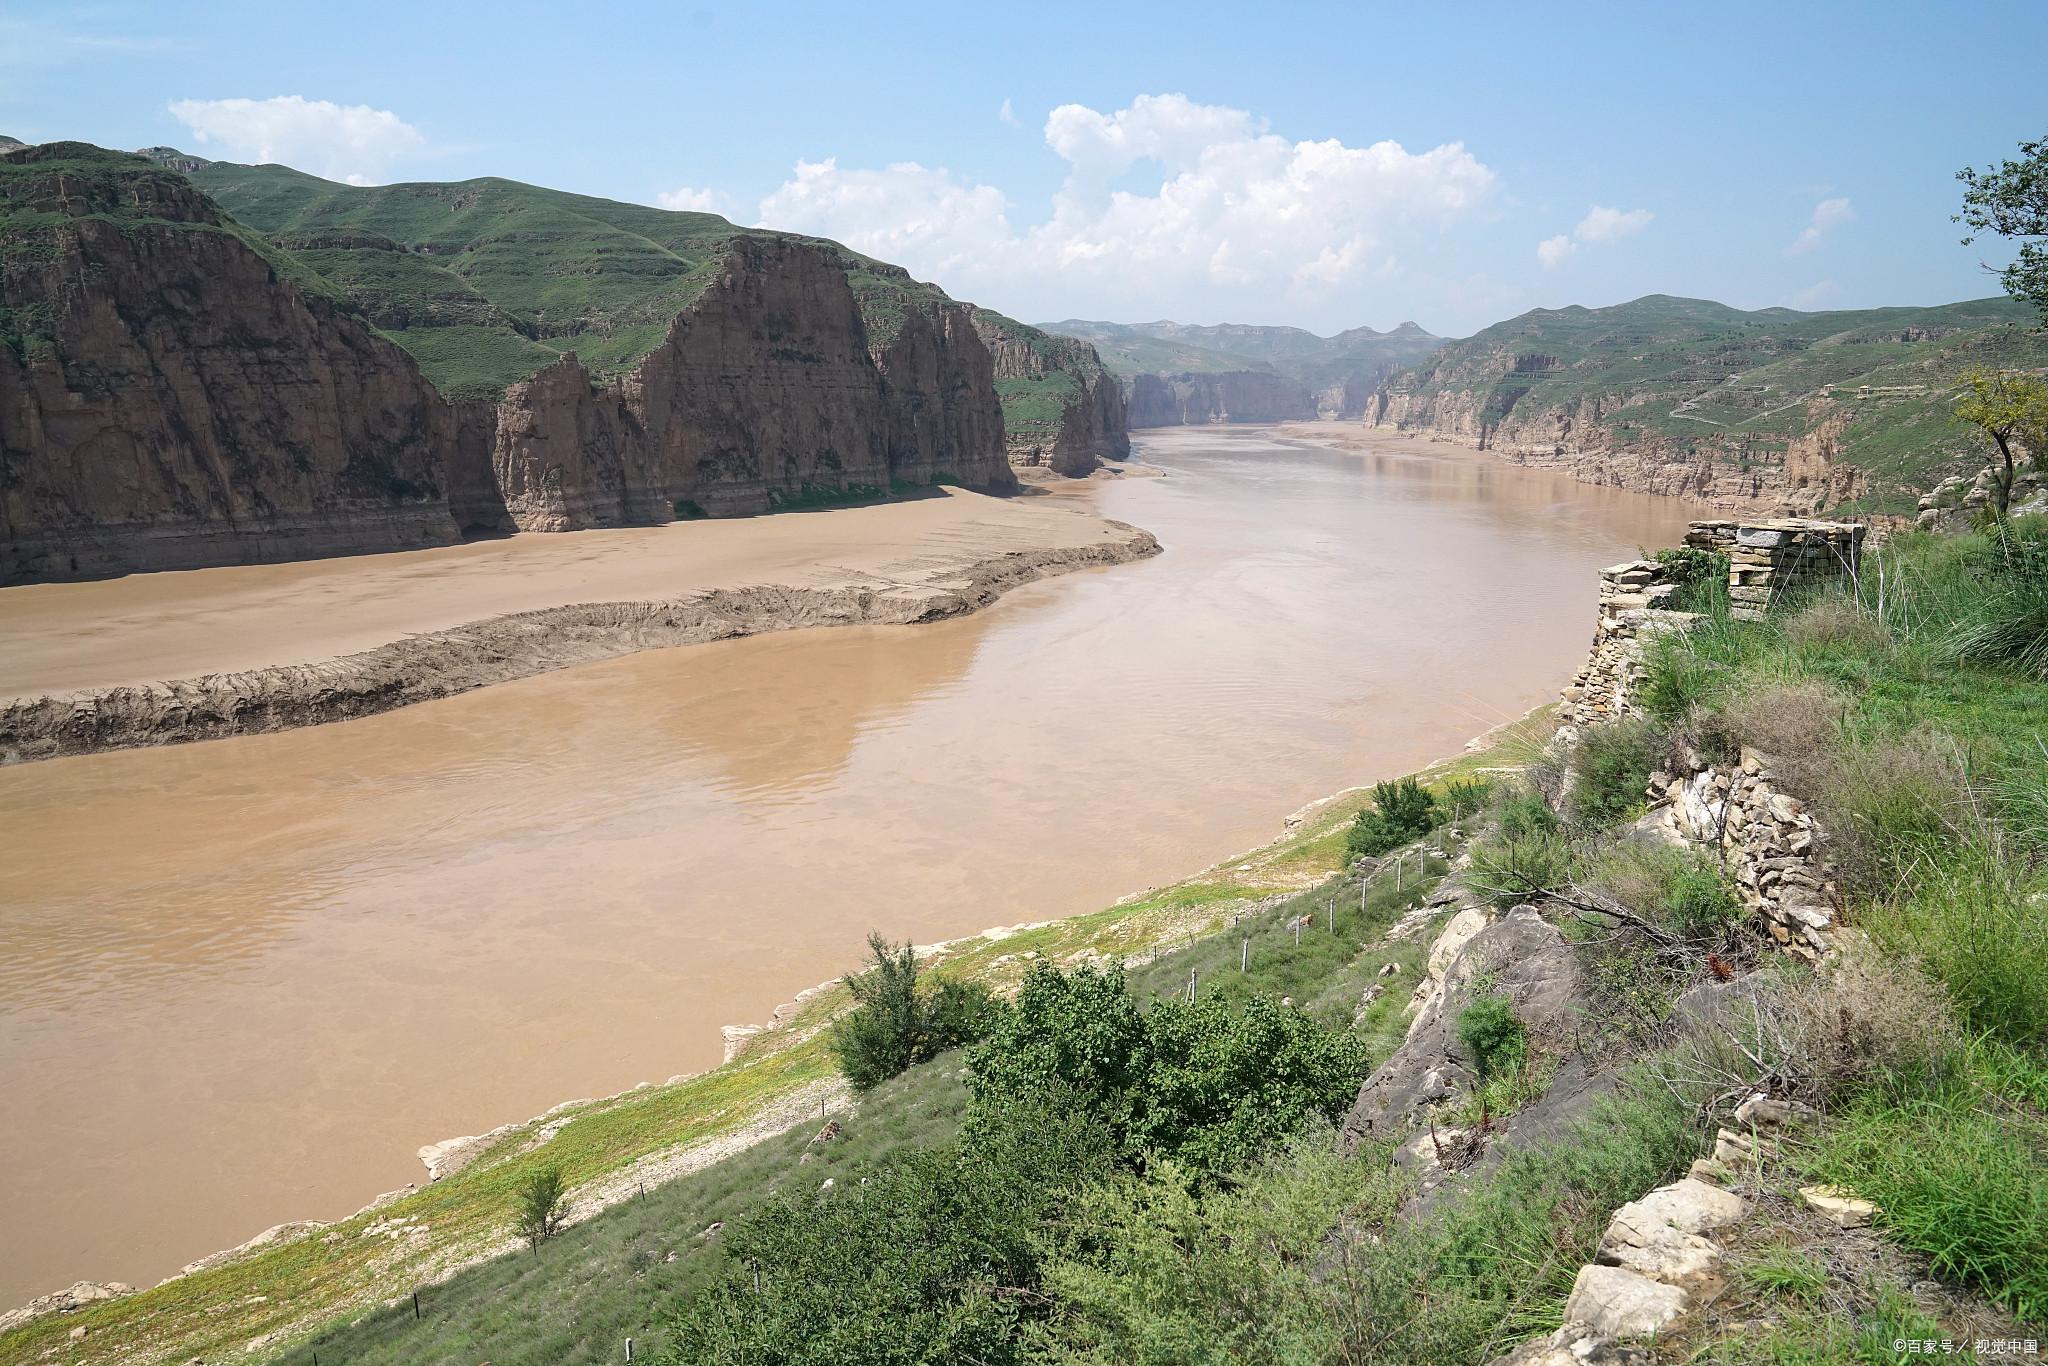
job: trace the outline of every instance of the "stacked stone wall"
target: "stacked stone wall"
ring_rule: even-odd
[[[1840,898],[1832,874],[1820,854],[1820,830],[1799,796],[1780,789],[1769,756],[1745,747],[1737,764],[1716,763],[1690,751],[1678,757],[1677,770],[1654,774],[1648,794],[1654,804],[1643,823],[1670,840],[1714,850],[1729,869],[1746,904],[1785,952],[1813,960],[1829,953]],[[1561,698],[1560,731],[1568,744],[1582,727],[1639,715],[1646,643],[1659,634],[1688,628],[1699,616],[1666,607],[1678,590],[1670,566],[1646,558],[1602,569],[1598,618],[1589,657]],[[1754,522],[1717,520],[1692,523],[1684,542],[1688,547],[1728,556],[1728,589],[1735,616],[1759,618],[1775,599],[1858,573],[1866,528],[1860,524],[1802,519],[1778,519]]]

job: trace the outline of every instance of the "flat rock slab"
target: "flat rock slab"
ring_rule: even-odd
[[[1565,1323],[1582,1325],[1594,1336],[1627,1338],[1649,1336],[1669,1325],[1684,1311],[1689,1299],[1684,1291],[1625,1268],[1593,1264],[1582,1266],[1565,1308]]]

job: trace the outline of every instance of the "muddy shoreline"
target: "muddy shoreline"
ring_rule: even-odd
[[[1121,522],[1103,522],[1118,534],[1098,544],[1001,552],[931,576],[817,587],[774,585],[709,589],[671,600],[583,603],[505,615],[402,639],[322,663],[285,665],[136,687],[117,687],[13,702],[0,711],[0,762],[9,764],[122,749],[264,733],[366,716],[495,684],[633,653],[802,628],[844,625],[911,625],[975,612],[1017,586],[1067,572],[1126,563],[1159,553],[1160,545],[1150,533]]]

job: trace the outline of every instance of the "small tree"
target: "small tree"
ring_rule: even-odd
[[[531,1173],[519,1187],[517,1198],[517,1231],[537,1253],[539,1244],[559,1232],[566,1214],[566,1186],[559,1167],[549,1163]]]
[[[1965,392],[1956,404],[1955,415],[1960,421],[1983,432],[1993,442],[2000,460],[1994,467],[1993,510],[2002,519],[2009,510],[2016,465],[2015,444],[2023,444],[2039,462],[2048,443],[2048,381],[2024,372],[1973,370],[1962,375]]]
[[[830,1040],[844,1075],[856,1091],[865,1091],[946,1050],[985,1037],[999,1009],[985,988],[972,982],[945,981],[930,989],[920,983],[920,965],[912,945],[893,946],[877,932],[868,936],[872,965],[867,971],[842,979],[859,1005],[834,1023]]]
[[[2017,258],[2000,273],[2004,287],[2013,298],[2031,302],[2048,318],[2048,243],[2041,240],[2048,237],[2048,138],[2020,143],[2018,159],[2007,159],[1996,169],[1981,173],[1968,166],[1956,174],[1965,186],[1962,212],[1954,216],[1971,230],[1962,243],[1969,245],[1986,232],[2019,242]]]
[[[1442,822],[1443,818],[1433,794],[1412,776],[1376,784],[1372,806],[1359,812],[1346,843],[1352,856],[1376,857],[1426,834]]]

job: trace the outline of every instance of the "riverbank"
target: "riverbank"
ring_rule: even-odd
[[[580,1223],[656,1185],[697,1170],[804,1123],[845,1098],[823,1031],[852,1001],[835,980],[798,994],[761,1027],[730,1029],[727,1062],[709,1072],[636,1087],[600,1100],[573,1101],[457,1146],[427,1144],[441,1177],[385,1194],[348,1219],[279,1225],[230,1252],[214,1254],[153,1288],[30,1321],[0,1336],[0,1362],[41,1361],[61,1343],[66,1361],[148,1363],[209,1359],[219,1353],[269,1354],[333,1321],[421,1292],[430,1305],[432,1286],[516,1247],[506,1212],[521,1181],[540,1164],[557,1164],[571,1180],[570,1220]],[[1076,965],[1116,958],[1133,961],[1210,936],[1254,905],[1317,885],[1344,863],[1346,832],[1368,793],[1354,786],[1290,814],[1279,837],[1165,887],[1146,889],[1097,912],[1054,922],[994,929],[930,948],[931,966],[1008,991],[1037,960]],[[1437,784],[1525,758],[1552,730],[1551,706],[1482,734],[1459,754],[1425,767],[1424,779]]]
[[[1142,559],[1160,548],[1149,532],[1055,505],[948,489],[933,497],[793,516],[512,538],[457,547],[286,565],[220,568],[0,592],[0,632],[10,643],[0,677],[0,763],[281,730],[369,715],[494,684],[641,651],[814,626],[924,623],[973,612],[1016,586],[1050,575]]]

